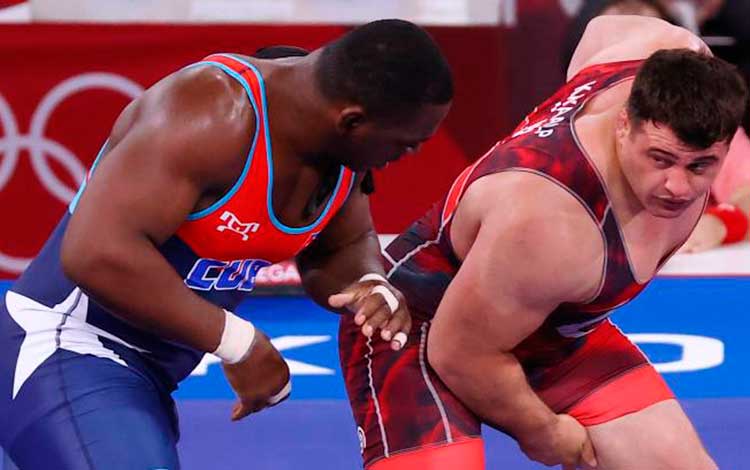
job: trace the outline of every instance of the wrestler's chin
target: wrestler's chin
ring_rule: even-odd
[[[692,203],[692,201],[678,203],[674,203],[666,201],[656,200],[646,206],[649,213],[655,217],[671,219],[676,218],[682,215]]]

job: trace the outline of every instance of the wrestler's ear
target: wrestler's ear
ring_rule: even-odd
[[[627,109],[623,108],[619,113],[616,120],[616,134],[619,139],[623,139],[627,137],[630,133],[631,127],[631,121]]]
[[[339,113],[337,121],[337,130],[343,135],[349,134],[364,124],[367,121],[365,112],[362,106],[358,105],[350,105],[343,108]]]

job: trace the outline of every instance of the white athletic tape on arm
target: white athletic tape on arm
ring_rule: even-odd
[[[290,395],[292,387],[291,385],[291,381],[288,381],[281,391],[276,394],[268,399],[268,406],[272,406],[275,405]]]
[[[398,309],[399,305],[399,301],[391,291],[386,287],[382,285],[377,285],[369,292],[372,294],[376,293],[381,295],[384,299],[390,310],[391,314],[392,314]]]
[[[359,283],[360,282],[376,281],[384,283],[388,283],[387,279],[383,276],[377,273],[369,273],[364,275],[359,279]]]
[[[237,316],[230,311],[224,310],[225,314],[225,324],[220,343],[216,350],[212,353],[224,362],[230,364],[234,364],[242,360],[247,354],[254,342],[255,336],[255,328],[252,323]]]

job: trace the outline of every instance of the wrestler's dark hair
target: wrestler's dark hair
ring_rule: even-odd
[[[253,55],[253,57],[264,59],[274,59],[295,56],[305,56],[309,54],[309,51],[301,47],[285,45],[274,45],[272,46],[268,46],[257,49]]]
[[[668,126],[684,144],[699,149],[707,148],[715,143],[731,139],[742,121],[748,98],[748,91],[743,79],[735,67],[720,59],[686,49],[658,50],[644,62],[635,79],[627,105],[628,114],[635,127],[647,121]]]
[[[418,26],[404,20],[388,19],[372,22],[358,27],[323,47],[316,71],[316,78],[322,92],[328,99],[336,101],[347,101],[361,105],[369,115],[380,117],[402,117],[405,111],[414,111],[417,106],[428,104],[438,105],[447,103],[453,99],[453,82],[449,65],[431,36]]]

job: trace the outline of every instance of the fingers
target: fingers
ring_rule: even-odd
[[[282,402],[287,399],[290,395],[292,390],[291,381],[287,381],[284,387],[276,394],[272,396],[268,399],[268,407],[274,406]]]
[[[242,419],[255,411],[252,406],[247,406],[240,401],[239,401],[234,405],[231,416],[231,421],[237,421]]]
[[[384,277],[374,274],[370,274],[362,277],[358,282],[339,293],[329,296],[328,301],[329,305],[334,308],[341,308],[345,307],[351,311],[355,311],[354,321],[356,325],[360,326],[363,334],[368,337],[372,337],[376,330],[381,329],[380,335],[383,340],[390,341],[392,350],[401,350],[406,343],[411,326],[411,317],[400,293],[391,289]]]
[[[362,327],[362,333],[370,338],[376,329],[380,328],[385,325],[390,318],[392,314],[390,309],[381,295],[376,295],[370,294],[360,302],[360,306],[355,315],[354,322]]]
[[[231,420],[236,421],[240,420],[252,413],[257,412],[270,407],[276,406],[289,398],[291,394],[291,381],[288,381],[284,387],[277,393],[269,398],[264,406],[259,406],[251,402],[243,403],[240,399],[233,407],[231,415]]]
[[[381,328],[381,338],[386,341],[391,341],[391,348],[397,351],[403,348],[407,342],[408,334],[411,328],[411,317],[406,309],[400,308]]]
[[[596,468],[598,463],[595,455],[595,451],[591,439],[587,439],[584,443],[582,448],[581,457],[582,462],[585,463],[588,468]]]
[[[393,293],[384,285],[377,285],[371,289],[370,294],[371,295],[377,294],[383,297],[383,299],[389,308],[390,312],[394,313],[399,307],[400,302]]]
[[[334,308],[341,308],[346,307],[354,303],[358,300],[358,296],[357,292],[353,291],[344,292],[340,293],[329,296],[328,301],[329,305]]]

